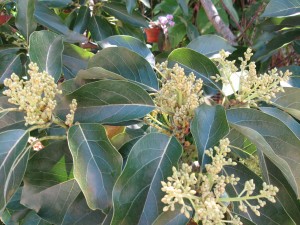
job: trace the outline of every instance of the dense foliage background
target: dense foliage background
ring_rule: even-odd
[[[261,211],[260,218],[252,212],[244,213],[234,204],[230,206],[234,214],[241,217],[243,224],[300,224],[299,188],[300,184],[300,109],[299,100],[300,8],[300,0],[274,0],[268,1],[256,0],[215,0],[211,1],[185,0],[121,0],[108,1],[66,0],[1,0],[0,31],[0,88],[5,91],[4,80],[14,73],[26,79],[29,62],[36,62],[39,68],[52,76],[63,93],[57,97],[58,104],[55,110],[55,124],[25,126],[24,112],[1,110],[0,117],[0,217],[4,224],[40,225],[55,224],[113,225],[130,224],[166,224],[170,225],[196,224],[180,213],[180,207],[172,211],[163,212],[161,181],[172,175],[172,166],[177,167],[186,148],[176,137],[160,133],[143,118],[156,108],[152,96],[161,89],[160,74],[155,65],[167,60],[170,68],[176,63],[185,69],[186,73],[192,72],[204,81],[204,95],[208,101],[197,109],[191,125],[192,132],[185,137],[193,147],[204,168],[204,151],[218,144],[220,139],[227,137],[236,148],[232,148],[232,158],[236,161],[256,156],[261,174],[255,174],[248,164],[240,164],[236,167],[226,167],[223,173],[233,173],[241,178],[241,183],[235,187],[229,187],[226,191],[229,196],[237,196],[245,180],[254,179],[259,188],[263,181],[277,186],[280,190],[275,204],[268,203]],[[252,59],[256,63],[257,69],[262,74],[275,67],[284,72],[289,69],[293,74],[285,85],[284,92],[277,93],[270,103],[260,102],[256,108],[235,107],[220,103],[222,84],[210,78],[220,72],[212,58],[222,49],[232,53],[228,59],[236,60],[243,55],[248,46],[255,50]],[[175,24],[169,28],[166,35],[161,30],[158,43],[147,44],[144,28],[149,27],[148,23],[168,14],[173,15]],[[56,121],[65,121],[72,99],[76,99],[78,104],[73,126],[68,127]],[[39,138],[43,149],[38,151],[28,141],[29,137]],[[2,109],[13,107],[7,101],[7,96],[1,95],[0,104]],[[222,20],[227,30],[214,23],[216,16]],[[205,9],[205,2],[211,2],[217,11]]]

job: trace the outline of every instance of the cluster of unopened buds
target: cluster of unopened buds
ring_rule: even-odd
[[[224,95],[234,94],[236,102],[247,106],[252,106],[256,107],[258,102],[263,101],[270,103],[271,99],[274,98],[276,93],[285,91],[280,85],[281,82],[286,82],[291,74],[288,70],[284,73],[280,71],[275,68],[263,74],[257,74],[255,62],[250,62],[250,59],[253,54],[251,49],[247,49],[247,50],[244,54],[244,58],[240,57],[239,59],[241,63],[239,70],[235,65],[235,61],[230,61],[225,59],[230,55],[223,50],[219,53],[220,58],[214,59],[218,64],[220,75],[211,76],[217,81],[221,80],[223,84],[231,89],[228,94],[225,93]]]
[[[154,21],[150,22],[150,26],[153,27],[158,27],[162,28],[163,31],[166,36],[168,33],[168,29],[169,27],[173,27],[175,24],[175,22],[173,20],[173,15],[169,14],[165,15],[167,16],[159,16],[157,21]]]
[[[167,178],[167,182],[162,181],[162,190],[165,194],[161,201],[166,204],[162,211],[174,211],[177,205],[181,207],[181,211],[187,218],[191,219],[191,214],[193,214],[193,219],[197,224],[200,220],[203,225],[224,225],[228,223],[232,224],[241,225],[242,223],[239,217],[235,215],[233,215],[229,208],[230,202],[238,202],[240,210],[246,212],[250,208],[258,217],[260,214],[259,209],[264,206],[266,203],[265,199],[275,203],[275,196],[278,191],[277,187],[263,183],[263,188],[257,195],[253,195],[255,188],[254,180],[246,181],[244,187],[244,188],[237,196],[229,197],[226,191],[226,186],[229,184],[233,186],[237,185],[239,178],[234,176],[234,174],[225,176],[220,173],[225,165],[229,165],[233,166],[237,164],[232,159],[227,157],[227,155],[230,151],[228,139],[222,139],[219,146],[206,151],[206,154],[212,158],[212,163],[205,166],[207,171],[206,173],[201,172],[197,173],[192,171],[192,167],[187,164],[182,164],[180,171],[173,167],[173,176]],[[226,218],[226,213],[231,218],[229,219]],[[257,201],[256,206],[253,201],[253,200]]]
[[[8,102],[15,105],[19,106],[18,108],[4,109],[1,111],[21,111],[25,112],[25,125],[42,125],[52,121],[53,117],[53,112],[57,104],[55,99],[57,95],[62,93],[55,82],[53,77],[46,72],[39,72],[38,66],[34,63],[30,63],[28,73],[28,80],[24,80],[19,78],[19,76],[13,73],[10,78],[6,78],[4,81],[4,85],[9,88],[2,93],[8,97]],[[77,103],[74,98],[70,106],[70,112],[67,116],[65,124],[71,126],[73,122],[74,118],[74,114],[77,107]]]
[[[44,72],[39,72],[38,66],[34,63],[30,63],[28,73],[30,79],[26,81],[19,78],[16,74],[12,74],[10,78],[6,78],[4,81],[4,85],[9,88],[2,93],[9,97],[8,101],[13,104],[18,105],[20,111],[24,111],[26,115],[25,117],[26,125],[40,124],[44,124],[49,121],[50,121],[52,117],[52,113],[56,106],[56,102],[55,97],[57,94],[61,94],[61,90],[57,89],[57,84],[55,84],[54,79],[48,73]]]
[[[177,64],[176,63],[172,69],[167,68],[167,61],[158,66],[162,76],[162,87],[155,97],[154,101],[158,107],[158,111],[169,116],[168,122],[173,133],[180,141],[184,142],[184,137],[189,133],[189,129],[190,123],[194,115],[195,110],[203,101],[202,89],[203,81],[200,79],[196,79],[196,76],[192,73],[186,76],[184,69]]]

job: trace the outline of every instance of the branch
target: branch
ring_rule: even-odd
[[[229,43],[233,45],[237,44],[236,41],[236,37],[231,31],[228,27],[223,21],[219,15],[218,11],[217,10],[211,0],[200,0],[200,1],[209,20],[213,25],[217,32],[225,38]]]

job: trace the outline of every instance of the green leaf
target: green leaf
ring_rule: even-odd
[[[40,71],[45,71],[54,78],[57,82],[61,75],[62,71],[62,60],[63,44],[61,36],[55,34],[55,33],[48,31],[34,31],[30,37],[30,41],[29,56],[31,61],[37,63],[38,67],[39,67]]]
[[[86,6],[81,6],[79,9],[78,15],[77,15],[73,29],[73,31],[74,31],[81,34],[86,30],[89,22],[90,16],[90,9]]]
[[[141,118],[154,109],[154,104],[148,93],[138,86],[128,81],[114,80],[103,80],[87,84],[65,97],[70,103],[73,99],[77,99],[78,107],[75,114],[75,121],[84,122],[99,122],[109,124],[115,124]],[[58,115],[62,116],[69,112],[69,103],[60,108],[58,106]]]
[[[105,18],[98,16],[93,16],[90,18],[89,25],[88,25],[91,35],[91,37],[95,42],[100,41],[110,36],[114,35],[114,31],[112,26]]]
[[[157,133],[150,133],[136,142],[131,151],[124,169],[113,189],[114,213],[111,225],[139,224],[142,225],[152,224],[162,211],[164,204],[160,201],[164,194],[161,190],[161,181],[166,181],[168,176],[172,175],[172,167],[177,165],[179,159],[182,153],[182,147],[175,137],[169,137],[163,134]]]
[[[29,151],[24,151],[29,137],[28,133],[24,130],[13,130],[0,133],[0,141],[1,145],[0,152],[0,181],[1,179],[0,188],[0,217],[3,212],[7,204],[19,187],[23,179],[23,178],[27,164],[28,156]]]
[[[235,22],[239,22],[239,17],[237,12],[233,6],[233,1],[231,0],[223,0],[222,2],[226,7],[230,13],[233,17],[235,21]]]
[[[153,225],[183,225],[188,224],[189,220],[185,215],[180,212],[181,207],[177,204],[175,206],[175,210],[173,211],[167,210],[169,211],[163,212],[161,213],[154,222]]]
[[[137,0],[126,0],[126,5],[127,11],[130,15],[131,14],[137,3]]]
[[[125,78],[117,74],[99,67],[94,67],[84,70],[80,70],[74,79],[72,79],[65,81],[61,84],[61,88],[62,90],[64,95],[70,94],[82,86],[88,83],[101,80],[126,80]]]
[[[24,54],[19,52],[20,48],[8,48],[4,49],[1,49],[0,52],[0,75],[1,73],[0,83],[3,84],[5,78],[9,78],[12,74],[13,73],[20,75],[22,74],[22,70],[23,68],[21,60],[21,56]]]
[[[196,143],[198,154],[198,160],[200,164],[202,170],[205,170],[205,164],[209,163],[210,161],[209,157],[205,154],[205,150],[207,150],[218,144],[220,139],[229,133],[229,127],[226,116],[225,111],[223,107],[219,105],[215,106],[209,106],[205,104],[201,104],[195,111],[195,115],[191,123],[191,132],[193,136]]]
[[[24,37],[27,42],[29,42],[29,37],[31,33],[35,31],[37,27],[37,23],[35,22],[34,17],[35,0],[18,0],[16,5],[17,11],[16,21],[15,24],[18,29],[20,32]]]
[[[67,43],[64,43],[64,48],[62,57],[63,63],[63,70],[65,79],[69,79],[75,77],[79,71],[87,68],[88,62],[89,60],[94,54],[75,45]]]
[[[64,41],[73,43],[80,42],[78,43],[86,42],[87,38],[80,34],[70,30],[63,22],[60,17],[56,15],[53,11],[43,4],[38,2],[37,1],[35,8],[35,10],[34,15],[37,22],[42,25],[60,34],[64,35]]]
[[[36,152],[31,158],[28,163],[25,176],[24,178],[25,182],[25,191],[31,189],[36,191],[39,190],[43,190],[47,187],[50,187],[69,180],[73,177],[70,170],[71,170],[73,164],[71,155],[69,151],[68,145],[66,140],[61,140],[57,141],[53,141],[49,144],[41,151]],[[27,200],[30,201],[30,199]]]
[[[116,35],[107,38],[97,43],[103,48],[113,47],[117,46],[120,47],[124,47],[138,54],[144,58],[153,66],[155,66],[155,60],[154,56],[150,50],[146,45],[145,43],[134,37],[126,35]]]
[[[15,111],[16,112],[9,112],[1,113],[0,116],[0,132],[3,131],[15,129],[26,129],[24,117],[24,113]],[[0,98],[0,107],[3,108],[16,108],[16,106],[8,103],[8,97],[4,96],[3,96],[1,97]]]
[[[168,30],[168,39],[170,42],[172,50],[173,49],[177,48],[183,40],[183,39],[186,35],[187,31],[186,26],[184,23],[174,23],[176,24],[172,27],[169,27]],[[163,37],[162,38],[159,40],[163,40]],[[160,35],[162,36],[164,35]]]
[[[76,224],[93,225],[102,225],[104,220],[108,216],[99,210],[91,210],[88,206],[85,199],[83,194],[81,192],[70,206],[66,212],[64,216],[64,218],[61,224],[62,225],[72,225]]]
[[[148,24],[144,17],[136,12],[134,12],[131,14],[128,13],[126,8],[124,4],[113,2],[109,2],[111,3],[105,3],[105,4],[102,8],[104,11],[113,16],[114,16],[121,21],[124,22],[131,24],[132,26],[141,27],[148,27]]]
[[[195,39],[190,42],[187,46],[187,47],[208,57],[212,57],[214,55],[219,53],[222,49],[226,51],[232,52],[236,49],[230,45],[225,39],[217,35],[202,35]]]
[[[189,10],[188,5],[186,0],[176,0],[182,11],[185,16],[188,16],[189,15],[189,11],[187,10]]]
[[[299,218],[300,210],[300,204],[293,190],[289,184],[280,170],[267,158],[263,156],[263,159],[259,160],[265,165],[260,168],[265,168],[265,172],[263,170],[264,180],[278,187],[279,191],[276,196],[276,201],[278,201],[293,220],[294,220],[295,224],[300,224],[300,216]]]
[[[240,215],[248,219],[255,224],[259,225],[262,224],[287,225],[295,224],[288,215],[283,207],[280,202],[272,203],[267,201],[265,206],[259,209],[261,216],[256,216],[252,210],[248,209],[247,213],[240,211],[238,207],[239,202],[235,202],[232,207],[235,214]],[[237,185],[233,186],[229,184],[226,189],[227,194],[231,197],[235,197],[239,195],[244,188],[244,185],[247,180],[253,179],[255,184],[256,189],[254,191],[252,195],[258,195],[260,190],[262,190],[262,185],[263,181],[259,177],[246,167],[238,162],[238,166],[225,166],[223,170],[225,176],[229,176],[233,174],[240,179]],[[257,201],[251,202],[250,203],[257,205]]]
[[[267,6],[264,12],[261,16],[264,17],[285,17],[298,15],[300,12],[300,0],[271,0]]]
[[[272,99],[272,104],[277,107],[283,110],[288,113],[294,117],[299,120],[300,118],[300,104],[298,101],[300,90],[299,88],[284,88],[285,92],[276,93],[276,97]]]
[[[25,186],[24,186],[21,200],[21,204],[25,205],[27,207],[36,211],[39,216],[44,219],[52,223],[57,224],[62,224],[65,215],[69,208],[73,203],[81,191],[79,186],[75,180],[71,178],[71,180],[65,182],[59,183],[53,186],[47,187],[39,187],[39,189],[34,189],[30,186],[26,186],[26,179],[24,182]]]
[[[123,47],[110,47],[102,50],[93,56],[89,61],[88,68],[95,67],[100,67],[118,74],[130,80],[143,84],[151,89],[158,90],[158,81],[155,72],[151,66],[143,57],[127,48]]]
[[[287,45],[298,38],[300,34],[300,29],[294,29],[296,30],[288,31],[284,31],[281,33],[279,33],[266,44],[264,43],[261,48],[256,51],[253,57],[254,60],[259,61],[257,60],[262,60],[271,57],[274,53],[274,52],[278,50],[278,49]]]
[[[221,90],[221,82],[216,83],[209,77],[215,75],[219,73],[218,69],[217,68],[213,62],[205,56],[197,52],[187,48],[181,48],[175,50],[171,52],[168,58],[168,61],[170,65],[175,65],[173,64],[177,63],[182,67],[185,69],[186,74],[193,72],[197,78],[201,78],[203,81],[204,91],[207,93],[217,93],[218,90]]]
[[[248,138],[251,142],[255,144],[258,150],[263,152],[282,172],[295,192],[298,198],[300,194],[299,188],[300,186],[300,171],[294,169],[299,166],[300,158],[299,149],[300,141],[292,131],[281,121],[272,116],[266,114],[257,110],[244,108],[246,109],[232,109],[227,111],[227,117],[231,127],[232,127]]]
[[[278,119],[284,123],[288,128],[294,132],[296,136],[300,139],[300,124],[291,116],[287,113],[279,109],[272,107],[260,107],[259,109],[265,113],[270,115]]]
[[[66,195],[54,190],[60,185],[64,186],[64,182],[68,182],[73,177],[72,168],[73,166],[72,157],[66,140],[62,140],[58,141],[53,141],[40,151],[34,153],[29,161],[24,180],[25,182],[22,202],[33,208],[39,208],[39,206],[46,204],[47,199],[39,199],[39,196],[44,196],[51,195],[58,202],[57,207],[65,201],[68,201]],[[52,207],[47,208],[47,213],[38,211],[39,215],[48,220],[57,224],[70,225],[75,224],[76,220],[80,224],[100,225],[105,216],[100,210],[92,210],[88,207],[85,199],[82,193],[76,195],[72,190],[71,194],[75,198],[66,204],[69,204],[64,208],[58,208]],[[48,135],[60,135],[48,129],[47,132]],[[78,185],[74,188],[80,192]],[[90,222],[81,222],[85,219]]]
[[[48,7],[53,8],[63,8],[67,6],[72,3],[72,0],[38,0],[38,1],[43,3],[47,5]]]
[[[18,190],[11,199],[6,208],[4,213],[1,218],[5,225],[18,225],[20,224],[25,225],[50,225],[50,224],[38,216],[34,211],[27,208],[20,203],[22,188],[19,188]]]
[[[68,132],[68,141],[74,162],[74,176],[84,194],[88,204],[91,209],[103,209],[101,210],[109,209],[112,205],[112,188],[121,172],[122,164],[122,157],[112,145],[106,135],[105,128],[99,124],[79,124],[71,127]]]

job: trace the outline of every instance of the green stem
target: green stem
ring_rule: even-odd
[[[155,118],[149,114],[148,113],[148,117],[156,123],[161,126],[169,130],[171,130],[170,127],[162,123]]]
[[[20,112],[21,110],[17,108],[8,108],[6,109],[0,110],[0,113],[6,112],[10,112],[15,111]]]
[[[179,106],[180,107],[181,107],[183,103],[183,99],[182,92],[176,89],[177,95],[177,102]]]
[[[218,201],[223,202],[236,202],[250,200],[262,198],[266,198],[265,197],[264,195],[250,196],[246,196],[248,195],[241,197],[235,197],[229,198],[231,197],[225,198],[219,198]]]
[[[165,121],[170,128],[172,126],[168,119],[166,114],[164,113],[162,113],[162,115]]]
[[[37,129],[45,129],[50,127],[52,123],[50,122],[48,123],[47,123],[40,125],[33,126],[27,129],[28,132],[30,132]]]
[[[251,154],[241,148],[231,145],[228,145],[228,147],[236,149],[243,152],[244,153],[248,154],[246,155],[251,155]]]
[[[63,128],[67,130],[68,129],[70,128],[61,120],[60,119],[53,116],[52,122]]]

